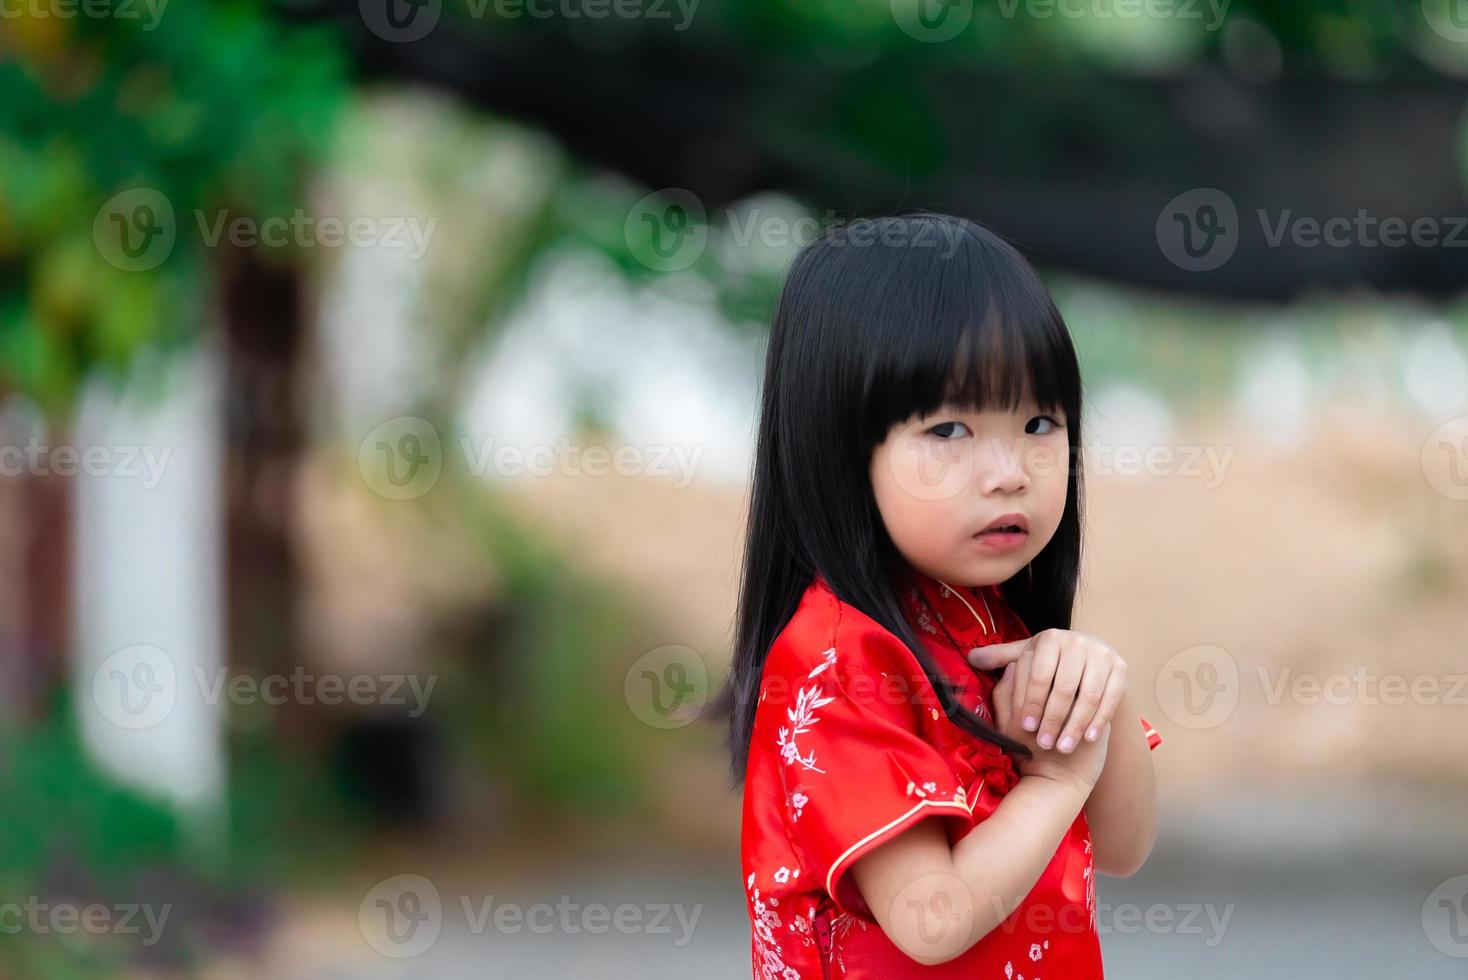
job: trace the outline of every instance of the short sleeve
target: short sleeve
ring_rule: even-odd
[[[1157,730],[1143,717],[1140,720],[1148,742],[1149,749],[1154,749],[1161,743],[1162,739]]]
[[[962,829],[971,826],[972,812],[954,767],[940,750],[924,738],[921,712],[939,710],[926,677],[913,676],[920,668],[896,637],[872,623],[870,628],[843,631],[832,648],[819,652],[809,670],[787,672],[790,696],[773,734],[793,809],[788,825],[794,850],[841,910],[872,920],[870,911],[846,872],[861,857],[930,815],[959,820]]]

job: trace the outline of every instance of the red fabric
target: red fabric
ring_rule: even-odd
[[[887,940],[846,872],[858,858],[923,819],[936,816],[954,844],[991,813],[1020,777],[1010,756],[960,728],[944,715],[921,667],[902,642],[864,614],[838,599],[819,576],[772,647],[764,667],[744,786],[741,855],[752,928],[753,975],[757,980],[1000,977],[1010,980],[1044,977],[1090,980],[1103,977],[1095,919],[1093,846],[1082,811],[1029,895],[1010,917],[959,957],[945,964],[923,967]],[[992,692],[997,678],[974,670],[948,640],[946,630],[962,650],[1030,635],[994,586],[956,591],[915,573],[904,585],[903,606],[941,672],[958,685],[960,701],[993,723]],[[1162,740],[1141,718],[1152,749]]]

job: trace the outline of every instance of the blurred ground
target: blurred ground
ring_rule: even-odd
[[[261,954],[221,964],[203,975],[209,980],[269,976],[289,980],[367,980],[561,977],[590,980],[657,975],[747,978],[749,934],[734,851],[697,858],[588,829],[555,845],[529,828],[517,843],[479,852],[472,864],[446,848],[432,856],[387,853],[359,874],[353,890],[332,900],[293,900],[279,909],[276,938]],[[1169,805],[1164,816],[1164,833],[1144,871],[1129,879],[1102,878],[1098,886],[1098,925],[1109,975],[1118,977],[1275,978],[1307,976],[1443,978],[1461,976],[1458,962],[1433,948],[1422,920],[1427,897],[1441,881],[1444,854],[1461,854],[1468,837],[1447,824],[1401,826],[1403,814],[1389,802],[1247,791],[1235,794],[1230,807]],[[433,882],[442,904],[438,938],[418,955],[398,960],[375,954],[361,939],[357,900],[379,881],[410,867]],[[669,914],[667,932],[590,934],[586,929],[539,936],[522,927],[496,930],[482,915],[495,904],[676,907],[684,918]]]

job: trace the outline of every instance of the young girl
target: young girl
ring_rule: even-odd
[[[929,977],[1086,980],[1103,977],[1095,913],[1095,872],[1129,876],[1144,862],[1155,836],[1155,784],[1149,752],[1161,739],[1134,710],[1123,660],[1105,642],[1070,630],[1081,548],[1080,377],[1068,330],[1033,269],[1013,248],[972,221],[922,213],[847,224],[816,239],[798,254],[780,297],[769,342],[732,671],[713,709],[728,720],[735,782],[743,782],[742,863],[751,918],[754,977],[775,979]]]

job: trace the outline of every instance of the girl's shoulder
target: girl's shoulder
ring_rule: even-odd
[[[905,678],[925,678],[924,672],[902,640],[858,608],[840,599],[821,576],[817,575],[807,588],[791,618],[772,644],[765,665],[765,677],[790,681],[811,680],[823,676],[836,687],[846,687],[855,679],[869,680],[895,674]]]

